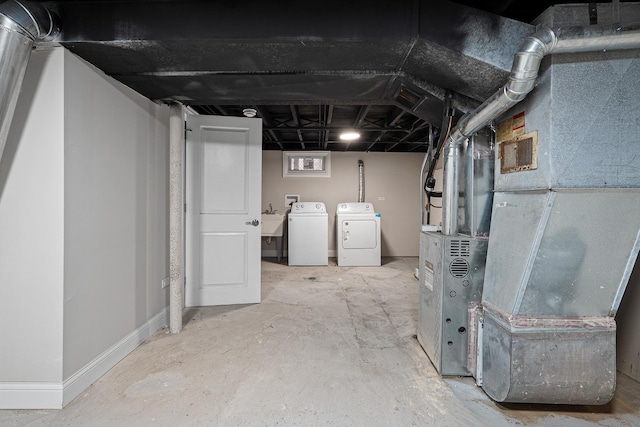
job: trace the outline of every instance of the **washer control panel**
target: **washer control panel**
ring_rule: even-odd
[[[291,213],[326,213],[326,208],[324,202],[297,202],[292,204]]]

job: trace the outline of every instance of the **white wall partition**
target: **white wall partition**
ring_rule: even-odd
[[[132,331],[160,312],[168,303],[168,289],[161,289],[162,281],[168,274],[168,108],[156,105],[98,71],[66,50],[65,55],[65,231],[64,378],[68,378]]]
[[[29,392],[49,395],[50,386],[61,383],[62,377],[63,289],[63,233],[64,179],[63,100],[63,56],[61,50],[34,53],[29,64],[0,167],[0,409],[4,398],[15,382],[32,382],[34,386]],[[19,390],[18,394],[26,394],[27,390]]]
[[[168,321],[168,288],[162,288],[162,280],[168,276],[168,107],[153,103],[110,78],[61,47],[34,51],[30,62],[0,169],[0,316],[0,408],[55,408],[65,405]]]

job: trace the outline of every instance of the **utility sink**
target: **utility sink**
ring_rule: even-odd
[[[283,237],[283,227],[285,215],[280,213],[274,213],[272,214],[262,214],[261,219],[262,225],[261,229],[261,233],[262,237]]]

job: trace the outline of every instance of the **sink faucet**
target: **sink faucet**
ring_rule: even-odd
[[[274,212],[277,212],[277,210],[273,210],[272,204],[270,202],[269,204],[269,209],[264,212],[266,214],[272,215],[276,213]]]

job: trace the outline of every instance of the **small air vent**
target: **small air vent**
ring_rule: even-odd
[[[410,109],[415,109],[418,104],[421,101],[422,97],[416,93],[403,86],[402,86],[399,91],[396,97],[396,101],[400,104]]]
[[[466,276],[469,272],[469,265],[467,261],[461,258],[457,258],[452,261],[449,268],[451,275],[456,278],[462,278]]]
[[[537,131],[529,134],[523,135],[508,141],[505,141],[500,144],[501,174],[537,169]]]
[[[450,240],[450,246],[449,257],[469,257],[470,253],[470,241],[466,240]]]

